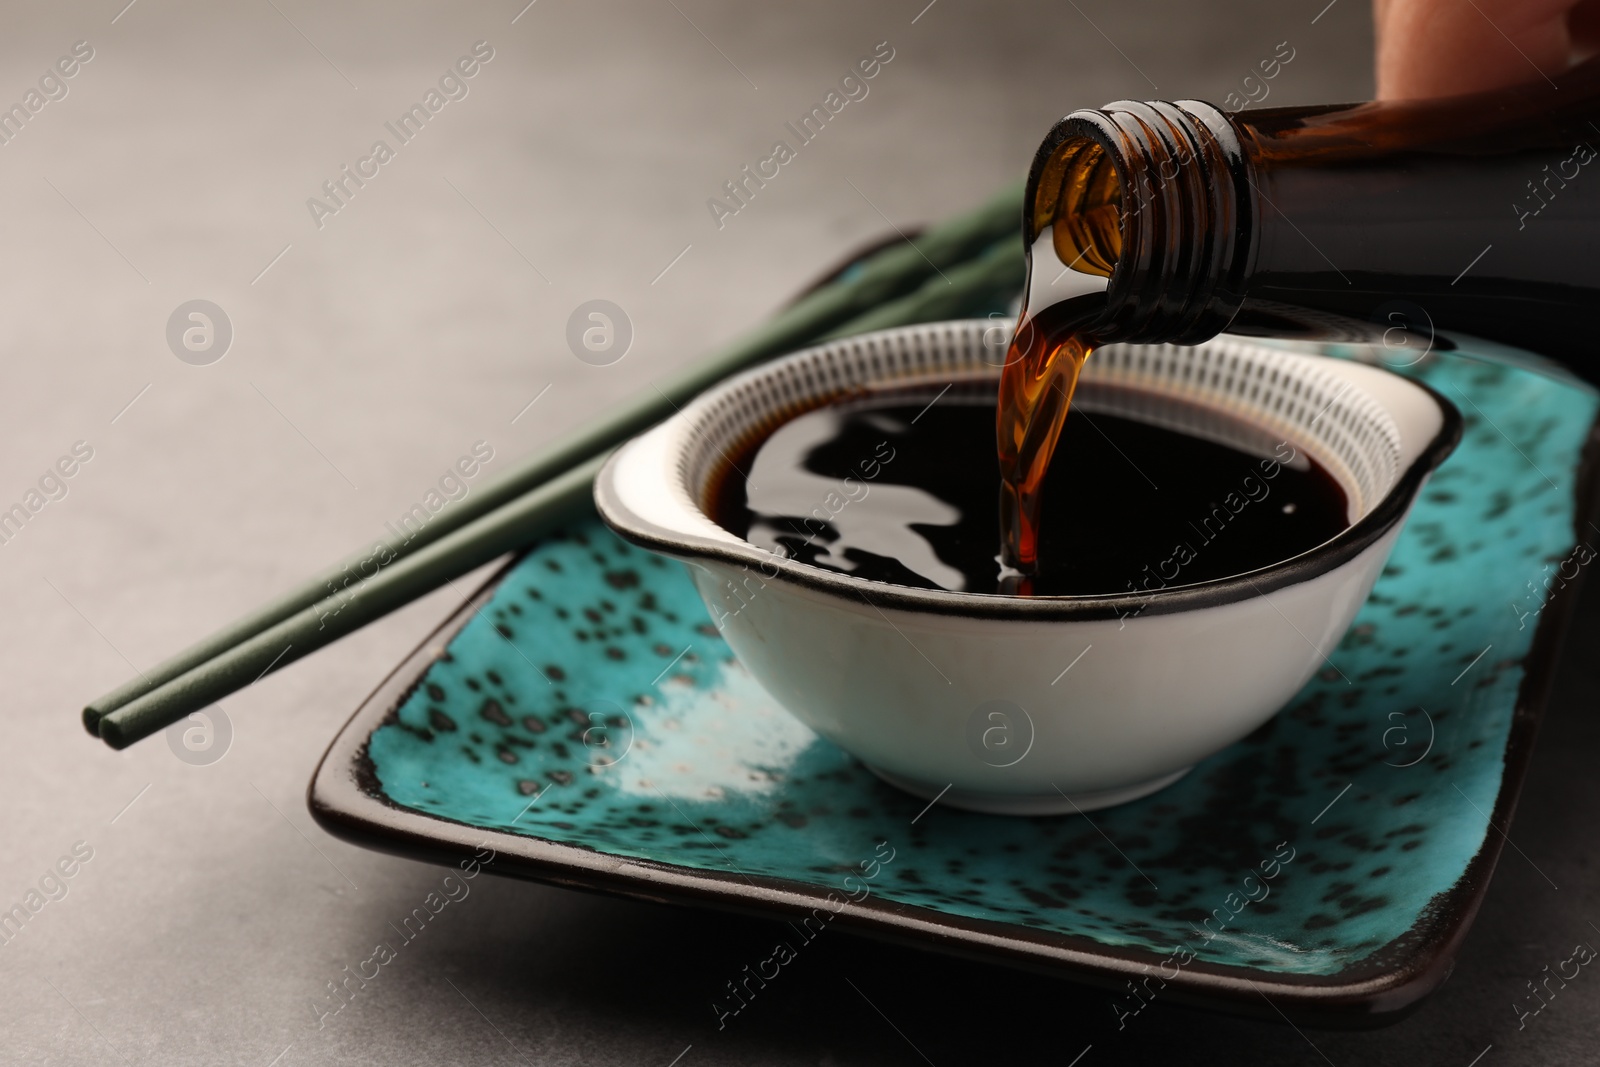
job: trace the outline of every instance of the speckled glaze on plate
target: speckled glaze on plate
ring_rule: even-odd
[[[595,520],[536,546],[501,573],[381,686],[335,740],[310,786],[312,814],[330,831],[373,848],[453,863],[488,839],[502,874],[653,899],[825,918],[830,924],[927,948],[1045,970],[1120,990],[1125,1011],[1138,1007],[1125,981],[1156,974],[1172,999],[1324,1025],[1378,1025],[1399,1018],[1445,978],[1502,848],[1575,584],[1599,532],[1588,524],[1591,474],[1583,459],[1598,404],[1591,389],[1505,350],[1472,342],[1407,369],[1457,403],[1466,421],[1463,442],[1426,488],[1377,586],[1327,666],[1278,716],[1165,791],[1089,817],[1004,818],[931,807],[892,788],[788,716],[751,680],[720,639],[682,566],[623,544]]]

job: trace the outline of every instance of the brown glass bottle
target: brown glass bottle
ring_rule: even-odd
[[[1377,341],[1415,351],[1450,347],[1449,330],[1539,351],[1600,382],[1600,355],[1594,340],[1600,301],[1600,64],[1597,59],[1554,80],[1483,94],[1431,100],[1225,112],[1203,101],[1122,102],[1069,114],[1052,128],[1036,154],[1026,187],[1023,222],[1029,266],[1024,306],[1001,379],[997,425],[1003,565],[1026,594],[1037,571],[1041,492],[1083,363],[1097,345],[1112,342],[1197,344],[1220,333]]]
[[[1374,339],[1402,324],[1416,332],[1457,331],[1538,351],[1600,381],[1600,354],[1594,341],[1600,304],[1600,62],[1590,62],[1557,79],[1484,94],[1431,100],[1225,112],[1201,101],[1123,102],[1070,114],[1053,127],[1036,155],[1027,187],[1024,224],[1031,255],[1030,318],[1046,311],[1055,298],[1045,283],[1064,267],[1097,276],[1095,306],[1074,312],[1079,331],[1097,341],[1198,343],[1220,332]]]

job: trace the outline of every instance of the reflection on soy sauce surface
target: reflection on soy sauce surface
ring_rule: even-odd
[[[820,567],[893,584],[983,593],[1013,593],[998,564],[1000,475],[994,452],[994,393],[875,393],[801,414],[733,457],[710,503],[721,526],[762,548]],[[1076,405],[1062,432],[1060,461],[1046,473],[1042,490],[1041,567],[1029,591],[1035,595],[1093,595],[1184,585],[1245,573],[1288,559],[1333,537],[1348,525],[1346,494],[1325,468],[1288,442],[1251,452],[1102,411],[1091,404]]]

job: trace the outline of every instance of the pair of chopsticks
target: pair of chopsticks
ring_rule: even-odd
[[[441,514],[408,539],[392,538],[383,543],[390,561],[366,580],[344,587],[357,560],[369,560],[374,553],[367,548],[90,703],[82,712],[86,729],[118,750],[161,730],[474,569],[590,512],[593,479],[613,448],[668,417],[708,386],[746,367],[812,343],[876,329],[959,316],[1009,301],[1023,284],[1023,259],[1019,244],[1020,190],[1010,190],[973,212],[927,230],[918,240],[887,247],[797,300],[756,333],[688,369],[563,442],[539,452]]]

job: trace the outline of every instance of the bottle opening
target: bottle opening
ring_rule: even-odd
[[[1047,226],[1051,227],[1053,249],[1063,265],[1078,272],[1109,278],[1122,253],[1122,187],[1116,169],[1104,147],[1087,137],[1075,135],[1064,140],[1049,157],[1041,173],[1033,207],[1033,238],[1037,238]]]
[[[1255,219],[1254,195],[1246,153],[1228,116],[1203,102],[1122,101],[1105,108],[1072,112],[1057,123],[1038,151],[1029,178],[1024,234],[1031,259],[1028,311],[1037,315],[1054,303],[1089,292],[1088,282],[1103,294],[1102,313],[1086,324],[1099,342],[1198,344],[1227,326],[1241,305]]]

